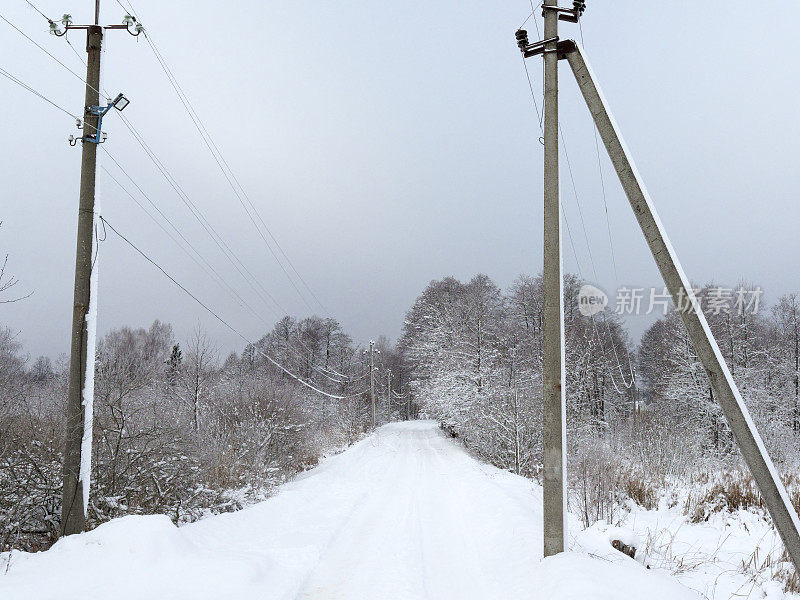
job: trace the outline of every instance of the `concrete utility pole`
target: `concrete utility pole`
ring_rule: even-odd
[[[83,125],[81,173],[80,183],[71,347],[63,471],[61,535],[77,534],[85,529],[89,468],[82,472],[82,462],[88,466],[91,458],[92,412],[91,402],[86,406],[86,387],[90,385],[94,377],[86,377],[94,367],[94,348],[88,334],[87,316],[92,302],[96,303],[96,298],[92,299],[91,279],[94,259],[96,255],[94,246],[96,169],[98,144],[103,142],[102,124],[103,116],[112,108],[122,111],[129,103],[122,93],[106,106],[100,106],[100,78],[103,29],[124,29],[136,37],[143,29],[133,16],[126,15],[123,24],[100,27],[99,22],[100,0],[95,0],[95,21],[93,25],[73,25],[66,14],[62,22],[65,28],[60,30],[57,24],[51,21],[51,32],[61,37],[71,29],[87,29],[87,68]],[[70,136],[71,144],[78,142]]]
[[[374,430],[376,426],[376,408],[375,399],[374,376],[374,343],[371,339],[369,343],[370,346],[369,351],[370,373],[370,399],[371,405],[372,427]]]
[[[564,551],[566,544],[566,500],[565,477],[566,436],[564,331],[563,326],[564,314],[561,243],[560,238],[560,207],[558,136],[559,132],[558,113],[558,21],[578,22],[585,9],[585,0],[573,0],[572,8],[560,8],[556,0],[544,0],[542,6],[544,21],[544,39],[533,43],[529,43],[527,31],[520,29],[515,32],[517,44],[523,55],[523,59],[542,54],[544,62],[544,246],[543,288],[544,294],[543,325],[543,520],[544,556],[550,556]]]
[[[61,534],[67,535],[84,531],[86,523],[83,492],[81,481],[81,453],[85,419],[83,399],[83,390],[86,380],[88,337],[86,319],[90,303],[90,285],[94,244],[94,215],[97,143],[83,142],[82,153],[78,221],[70,363],[63,476]],[[96,21],[87,31],[87,51],[88,57],[85,96],[85,107],[99,106],[101,55],[103,31]],[[100,137],[99,125],[100,117],[87,110],[84,120],[84,131]]]
[[[560,231],[560,209],[558,135],[558,57],[556,52],[558,24],[557,0],[544,0],[544,39],[549,41],[544,46],[544,221],[543,280],[544,296],[543,329],[543,532],[545,557],[565,551],[565,395],[564,382],[563,291]]]
[[[578,46],[572,41],[559,42],[559,55],[567,58],[614,167],[664,281],[670,292],[692,342],[693,346],[705,369],[717,398],[742,454],[757,484],[777,530],[796,569],[800,572],[800,522],[721,353],[688,279],[683,270],[617,126],[611,115],[591,69]]]

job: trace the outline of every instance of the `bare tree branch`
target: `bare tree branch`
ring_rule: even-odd
[[[32,291],[26,295],[13,298],[3,299],[1,295],[14,287],[19,283],[18,279],[12,275],[9,275],[6,279],[6,269],[9,255],[7,253],[3,258],[2,265],[0,268],[0,304],[5,304],[17,302],[30,297],[33,293]],[[2,227],[3,222],[0,220],[0,227]]]

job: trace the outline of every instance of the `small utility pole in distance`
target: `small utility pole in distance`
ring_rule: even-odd
[[[121,93],[108,106],[100,106],[100,78],[103,29],[126,29],[134,36],[142,30],[140,25],[128,14],[123,25],[99,26],[99,0],[95,1],[95,24],[83,26],[72,25],[69,14],[62,18],[63,30],[51,20],[50,29],[53,34],[63,37],[69,29],[87,29],[87,55],[88,53],[82,144],[81,176],[80,185],[73,311],[63,474],[61,536],[85,531],[90,471],[92,423],[92,402],[87,400],[94,391],[85,388],[93,382],[93,377],[87,377],[88,371],[94,369],[94,348],[87,322],[91,303],[96,307],[96,298],[92,298],[91,280],[94,252],[95,196],[97,145],[103,142],[102,118],[112,107],[122,110],[129,102]],[[78,141],[71,139],[73,145]]]
[[[370,346],[369,351],[370,373],[370,399],[371,405],[372,427],[374,430],[376,426],[376,410],[375,399],[374,376],[374,341],[370,340],[369,344]]]
[[[386,394],[387,410],[387,423],[391,422],[391,370],[387,368],[387,390]]]

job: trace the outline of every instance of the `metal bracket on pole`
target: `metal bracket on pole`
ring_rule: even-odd
[[[97,126],[97,130],[91,134],[85,134],[82,139],[82,141],[98,144],[105,141],[106,134],[103,133],[101,128],[103,116],[111,109],[111,104],[105,107],[97,106],[90,106],[86,107],[85,112],[86,115],[94,115],[98,117]]]
[[[117,108],[120,112],[129,104],[129,100],[121,92],[115,99],[106,106],[87,106],[85,109],[85,115],[93,115],[98,117],[96,132],[92,134],[87,134],[83,136],[82,141],[98,144],[104,142],[106,138],[106,134],[102,130],[102,118],[113,108]]]
[[[73,25],[72,16],[66,13],[59,22],[48,19],[49,23],[49,30],[51,34],[60,37],[65,36],[69,30],[87,30],[93,25]],[[137,37],[140,33],[144,32],[144,27],[133,15],[125,14],[122,24],[115,24],[102,26],[103,29],[126,29],[130,35]]]
[[[586,4],[584,0],[573,0],[573,7],[570,9],[553,5],[543,4],[542,9],[543,17],[549,11],[557,12],[559,20],[568,22],[577,23],[585,10]]]
[[[528,34],[526,30],[521,29],[516,31],[515,36],[516,37],[518,46],[523,54],[524,59],[544,53],[547,45],[553,42],[558,42],[559,40],[558,36],[532,43],[530,43],[528,39]]]
[[[800,573],[800,522],[783,485],[716,342],[700,305],[684,272],[651,200],[591,69],[580,48],[574,41],[569,49],[567,45],[563,46],[568,61],[613,165],[664,281],[670,292],[676,306],[681,306],[681,300],[690,299],[690,310],[681,310],[680,314],[695,350],[702,363],[734,437],[759,490],[796,570]]]
[[[558,36],[548,39],[530,43],[528,39],[528,31],[521,29],[515,32],[518,47],[522,53],[524,58],[528,58],[551,51],[546,49],[547,45],[553,42],[557,42],[555,50],[559,59],[565,59],[567,54],[575,49],[575,42],[572,40],[559,40]]]

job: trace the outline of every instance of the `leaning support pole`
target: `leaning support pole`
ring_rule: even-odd
[[[663,278],[677,307],[689,304],[690,309],[679,311],[695,350],[707,373],[717,398],[742,454],[759,488],[769,512],[796,569],[800,572],[800,524],[796,513],[782,484],[714,338],[697,299],[669,241],[651,200],[601,92],[592,71],[579,46],[571,41],[559,42],[559,58],[567,58],[624,190]]]

